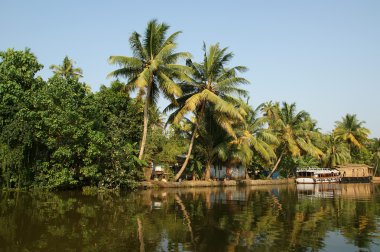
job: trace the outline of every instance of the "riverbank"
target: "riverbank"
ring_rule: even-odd
[[[269,185],[292,184],[296,183],[294,179],[278,179],[274,180],[237,180],[215,181],[190,181],[174,182],[152,181],[146,181],[139,183],[138,188],[142,189],[157,188],[180,188],[203,187],[216,187],[239,186],[246,186]]]

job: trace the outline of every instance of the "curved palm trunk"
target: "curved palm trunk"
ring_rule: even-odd
[[[180,177],[185,169],[189,161],[191,154],[195,139],[196,134],[198,130],[198,125],[199,127],[198,120],[195,127],[195,128],[193,132],[191,140],[188,151],[186,158],[181,168],[176,175],[174,179],[174,181],[177,181]]]
[[[284,153],[281,153],[281,154],[274,167],[270,173],[267,177],[268,179],[271,178],[271,177],[276,170],[277,170],[278,166],[282,159]]]
[[[143,134],[141,142],[139,154],[138,158],[141,159],[143,158],[144,151],[147,137],[148,123],[149,117],[148,113],[149,105],[149,97],[151,90],[151,85],[149,85],[148,88],[146,96],[146,98],[144,106],[144,110],[143,127]]]

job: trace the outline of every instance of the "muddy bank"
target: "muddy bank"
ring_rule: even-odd
[[[216,181],[190,181],[174,182],[152,181],[145,181],[140,183],[139,188],[143,189],[154,188],[180,188],[203,187],[216,187],[239,186],[246,186],[269,185],[292,184],[296,183],[294,179],[279,179],[275,180],[238,180]]]

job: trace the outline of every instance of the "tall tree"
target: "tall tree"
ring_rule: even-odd
[[[5,182],[7,187],[23,187],[28,185],[32,179],[32,165],[35,160],[34,152],[36,144],[33,134],[36,121],[32,100],[45,84],[41,77],[36,77],[36,73],[44,67],[37,60],[36,56],[27,49],[20,51],[9,49],[4,52],[0,51],[0,183]]]
[[[192,63],[189,59],[186,64],[192,68],[191,74],[187,75],[186,81],[182,84],[183,96],[178,99],[167,107],[164,111],[169,111],[176,110],[169,116],[169,122],[176,124],[189,112],[195,114],[195,124],[186,158],[180,170],[175,176],[175,180],[178,180],[184,170],[190,158],[196,135],[198,134],[199,125],[204,119],[206,110],[213,111],[208,115],[228,134],[236,138],[236,135],[232,126],[234,122],[238,121],[245,122],[243,117],[246,113],[244,109],[245,104],[235,96],[247,96],[246,90],[240,89],[238,85],[250,83],[246,79],[238,76],[238,72],[245,72],[248,68],[241,66],[227,68],[225,65],[229,63],[233,56],[232,52],[227,52],[228,48],[220,48],[219,44],[211,45],[207,51],[205,43],[203,47],[204,55],[203,63]],[[206,165],[205,179],[209,179],[210,175],[210,165]]]
[[[380,138],[374,138],[372,141],[371,145],[371,149],[373,154],[373,163],[375,167],[374,176],[376,176],[377,172],[380,162]]]
[[[54,64],[50,66],[50,69],[52,69],[54,74],[62,77],[66,79],[72,78],[79,79],[80,77],[84,77],[82,75],[83,73],[81,68],[75,68],[74,66],[74,62],[73,60],[68,58],[68,56],[65,56],[62,65],[54,65]]]
[[[368,136],[370,132],[367,128],[363,127],[364,121],[358,121],[356,114],[350,115],[352,114],[348,114],[340,121],[336,121],[336,126],[334,132],[336,136],[349,144],[350,154],[352,155],[353,148],[361,149],[368,140]]]
[[[319,159],[323,154],[321,150],[314,145],[313,138],[319,137],[319,133],[312,130],[315,126],[315,122],[311,120],[310,115],[304,111],[296,112],[296,103],[289,104],[283,101],[281,109],[277,104],[270,110],[274,112],[270,114],[264,110],[264,115],[268,117],[270,126],[280,140],[280,146],[277,148],[278,154],[277,162],[268,176],[269,179],[277,169],[284,155],[290,155],[293,157],[299,157],[303,152]]]
[[[251,110],[246,118],[246,124],[244,124],[245,129],[242,133],[241,139],[249,144],[255,153],[259,155],[263,160],[264,162],[269,163],[276,159],[276,155],[274,151],[274,148],[279,145],[279,141],[277,137],[271,129],[265,128],[268,122],[268,117],[258,117],[259,110],[261,110],[263,105],[261,105],[254,110]]]
[[[333,167],[340,164],[344,164],[350,161],[351,158],[349,150],[346,145],[344,141],[333,133],[324,137],[325,142],[324,151],[324,156],[322,159],[322,164],[323,166],[332,168]]]
[[[254,110],[250,109],[245,119],[245,123],[241,123],[237,128],[237,139],[230,141],[228,145],[228,154],[232,159],[240,161],[246,169],[251,162],[256,154],[259,161],[265,164],[270,164],[276,160],[276,155],[274,150],[279,144],[277,137],[272,130],[266,127],[268,120],[266,117],[259,117],[259,113],[263,106],[262,104]]]
[[[139,154],[139,158],[142,159],[146,142],[149,118],[149,109],[152,104],[156,104],[159,96],[160,90],[165,97],[174,102],[176,97],[181,96],[182,92],[180,87],[176,84],[176,80],[180,80],[184,72],[187,71],[187,67],[177,64],[178,59],[183,58],[189,58],[191,54],[184,52],[175,52],[177,45],[176,40],[180,32],[178,31],[167,37],[166,35],[169,27],[166,23],[158,23],[157,20],[151,20],[148,24],[143,38],[141,41],[141,35],[134,31],[130,37],[129,41],[133,55],[132,57],[124,56],[111,56],[109,59],[110,64],[115,64],[122,67],[110,73],[109,76],[118,77],[120,76],[128,78],[127,89],[131,90],[139,89],[139,96],[145,96],[144,113],[143,131]]]

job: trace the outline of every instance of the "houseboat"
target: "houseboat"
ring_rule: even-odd
[[[339,183],[341,180],[341,175],[340,171],[336,169],[326,168],[297,168],[296,175],[296,183],[301,184],[307,184],[328,183]]]
[[[339,165],[335,167],[338,171],[339,170],[342,176],[341,181],[343,183],[368,183],[372,181],[373,173],[374,175],[373,167],[369,166],[365,164],[346,164],[344,165]]]

